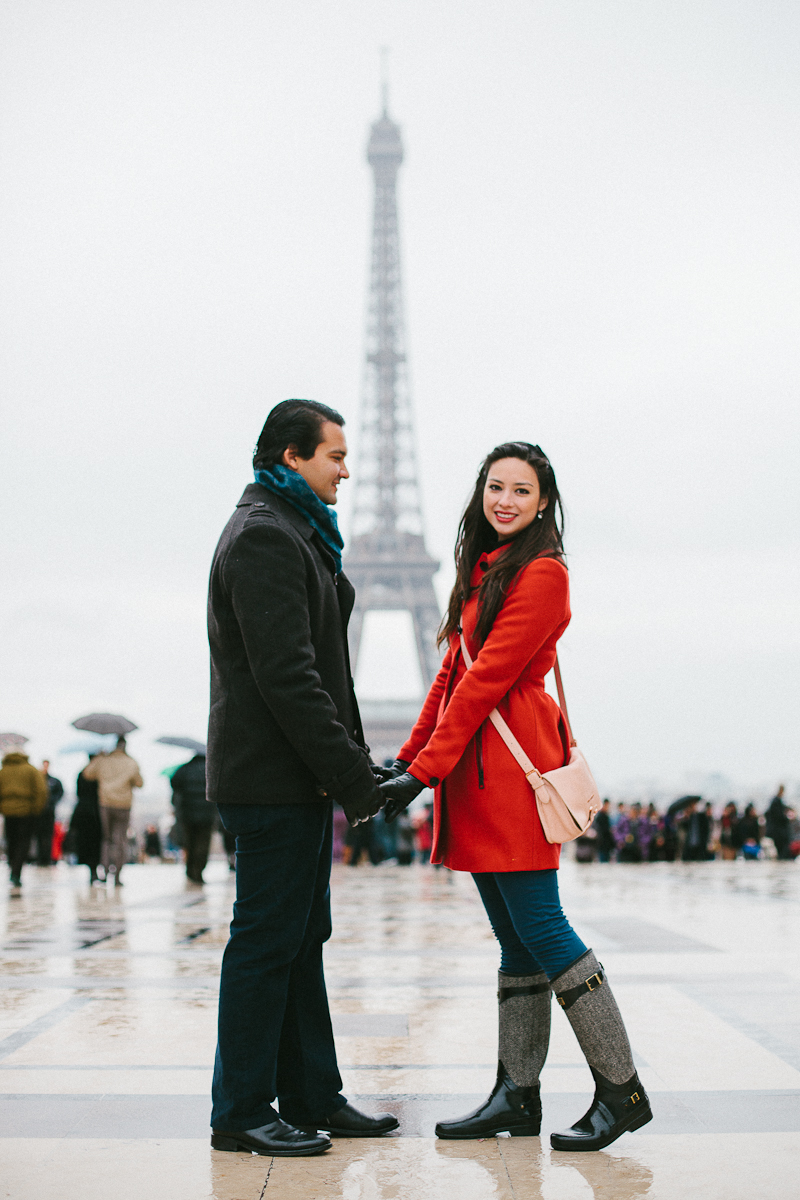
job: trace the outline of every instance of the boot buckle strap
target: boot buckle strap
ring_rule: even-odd
[[[602,967],[582,983],[557,995],[556,997],[558,1002],[565,1010],[570,1008],[584,993],[597,991],[606,980]]]
[[[544,993],[550,990],[549,981],[529,985],[513,987],[502,987],[498,990],[497,995],[500,1005],[506,1000],[515,996],[534,995]]]

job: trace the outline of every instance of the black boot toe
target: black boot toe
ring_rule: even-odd
[[[472,1112],[463,1117],[437,1123],[434,1134],[440,1139],[475,1139],[494,1136],[499,1133],[508,1132],[512,1136],[538,1136],[541,1125],[541,1105],[539,1083],[529,1087],[519,1087],[513,1083],[503,1065],[499,1063],[496,1083],[489,1097]]]
[[[551,1134],[551,1145],[553,1149],[567,1151],[594,1151],[603,1149],[615,1141],[624,1133],[638,1129],[652,1120],[652,1112],[648,1097],[636,1075],[624,1085],[613,1085],[597,1072],[593,1071],[597,1085],[594,1099],[587,1113],[569,1129]]]

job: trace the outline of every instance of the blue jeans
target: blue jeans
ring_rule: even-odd
[[[218,805],[223,826],[236,837],[236,894],[230,936],[223,958],[220,984],[218,1040],[213,1083],[212,1128],[232,1133],[270,1123],[278,1116],[271,1104],[278,1097],[281,1117],[292,1124],[313,1124],[344,1106],[323,971],[322,947],[331,934],[329,883],[332,857],[332,806],[328,803],[300,805]]]
[[[531,975],[544,971],[551,979],[586,952],[587,948],[569,924],[561,908],[556,869],[537,871],[482,873],[473,875],[492,927],[501,947],[501,972],[511,975]]]

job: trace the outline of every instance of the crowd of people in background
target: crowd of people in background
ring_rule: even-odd
[[[215,810],[205,799],[205,756],[200,753],[174,771],[171,778],[173,815],[160,826],[151,822],[139,833],[130,825],[134,789],[144,786],[137,762],[128,755],[124,737],[112,753],[92,755],[76,780],[76,802],[68,822],[57,819],[56,810],[64,795],[63,782],[51,775],[47,759],[37,769],[20,750],[4,755],[0,769],[0,809],[5,819],[5,849],[12,891],[19,892],[24,863],[47,867],[63,859],[89,867],[89,882],[122,884],[122,869],[125,863],[150,861],[173,862],[183,860],[189,882],[201,886],[214,832],[219,829],[231,871],[234,863],[235,841],[219,824]],[[713,805],[698,795],[682,796],[660,813],[655,804],[604,801],[589,831],[574,843],[578,862],[631,863],[775,858],[787,861],[800,857],[800,817],[786,802],[783,784],[761,814],[753,803]],[[395,862],[400,866],[430,863],[433,834],[432,804],[424,802],[388,825],[381,814],[352,828],[338,809],[334,821],[334,859],[352,866]]]
[[[788,861],[800,856],[800,821],[796,812],[784,801],[785,787],[781,785],[762,816],[751,802],[741,808],[733,801],[726,802],[716,813],[713,805],[698,795],[684,796],[675,801],[662,813],[652,804],[618,802],[615,806],[606,798],[590,830],[576,842],[576,858],[581,862],[616,862],[627,863],[726,860],[741,858],[751,860],[766,856]]]

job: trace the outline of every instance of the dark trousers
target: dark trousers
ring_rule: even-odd
[[[212,1128],[232,1132],[258,1127],[277,1118],[271,1103],[278,1097],[281,1118],[293,1124],[313,1124],[344,1106],[323,972],[322,947],[331,934],[329,882],[332,858],[332,807],[326,803],[302,805],[218,805],[223,826],[236,837],[236,896],[229,940],[223,958],[220,986],[218,1040],[213,1083]]]
[[[556,869],[537,871],[485,873],[473,875],[494,932],[501,946],[501,972],[512,975],[531,975],[544,971],[551,979],[585,953],[587,948],[569,924],[561,908]]]
[[[6,816],[4,820],[4,826],[6,850],[10,871],[10,880],[20,880],[22,867],[27,858],[31,840],[37,820],[35,816],[14,817]]]
[[[213,826],[210,822],[184,822],[184,841],[186,856],[186,873],[188,878],[195,882],[202,882],[202,873],[207,864],[209,849]]]

